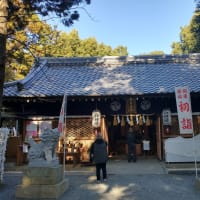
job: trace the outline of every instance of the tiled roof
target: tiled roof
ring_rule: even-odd
[[[186,55],[144,56],[116,57],[102,57],[80,58],[39,58],[26,78],[22,80],[13,82],[5,83],[4,88],[4,96],[11,97],[57,96],[61,96],[65,93],[69,96],[77,96],[120,95],[154,94],[161,93],[173,93],[176,86],[188,86],[191,92],[200,92],[200,54],[190,54]]]

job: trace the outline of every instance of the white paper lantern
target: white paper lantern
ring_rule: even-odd
[[[92,112],[92,127],[96,128],[100,127],[101,123],[101,115],[100,111],[96,110]]]

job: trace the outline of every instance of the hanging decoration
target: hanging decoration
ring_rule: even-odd
[[[126,116],[126,120],[129,125],[130,125],[130,123],[129,116]]]
[[[151,124],[151,122],[148,115],[146,121],[146,126],[150,126]]]
[[[134,123],[133,116],[130,116],[130,126],[134,126]]]
[[[143,115],[142,117],[144,125],[146,121],[145,119],[145,116]]]
[[[137,116],[136,114],[136,123],[139,124],[138,114]]]
[[[143,124],[143,119],[141,114],[139,117],[139,125],[142,126]]]
[[[119,125],[120,122],[120,118],[118,114],[117,116],[117,122]]]
[[[118,124],[117,117],[118,116],[114,115],[113,122],[113,126],[117,126]]]
[[[92,127],[96,128],[100,127],[101,123],[101,115],[100,111],[96,110],[92,112]]]
[[[131,97],[127,99],[126,102],[126,113],[129,114],[136,114],[137,113],[136,104],[136,99],[133,97]]]
[[[135,115],[131,114],[132,115],[114,115],[113,122],[113,126],[118,126],[116,125],[121,124],[121,126],[125,126],[126,124],[126,123],[130,126],[138,125],[140,126],[144,125],[149,126],[152,124],[152,120],[150,118],[149,114],[144,115],[140,114]],[[120,118],[121,116],[121,120]]]
[[[121,121],[121,126],[125,126],[125,120],[123,115]]]

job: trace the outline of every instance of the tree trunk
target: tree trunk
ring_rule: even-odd
[[[1,114],[2,110],[3,96],[3,90],[5,75],[5,69],[6,53],[6,38],[7,36],[3,34],[0,34],[0,127],[1,125],[1,120],[2,122],[1,117],[2,119]]]
[[[7,20],[8,12],[7,7],[8,9],[8,4],[7,0],[1,0],[0,3],[0,127],[2,123],[2,110],[3,96],[3,92],[5,76],[5,72],[6,54],[6,48],[7,30]]]

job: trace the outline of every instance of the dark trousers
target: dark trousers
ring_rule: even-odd
[[[136,153],[135,144],[129,144],[128,147],[128,161],[131,162],[129,161],[134,161],[135,163],[136,159]]]
[[[96,174],[97,180],[100,180],[101,178],[101,171],[102,169],[103,179],[107,179],[107,176],[106,163],[99,163],[97,164],[96,165]]]

